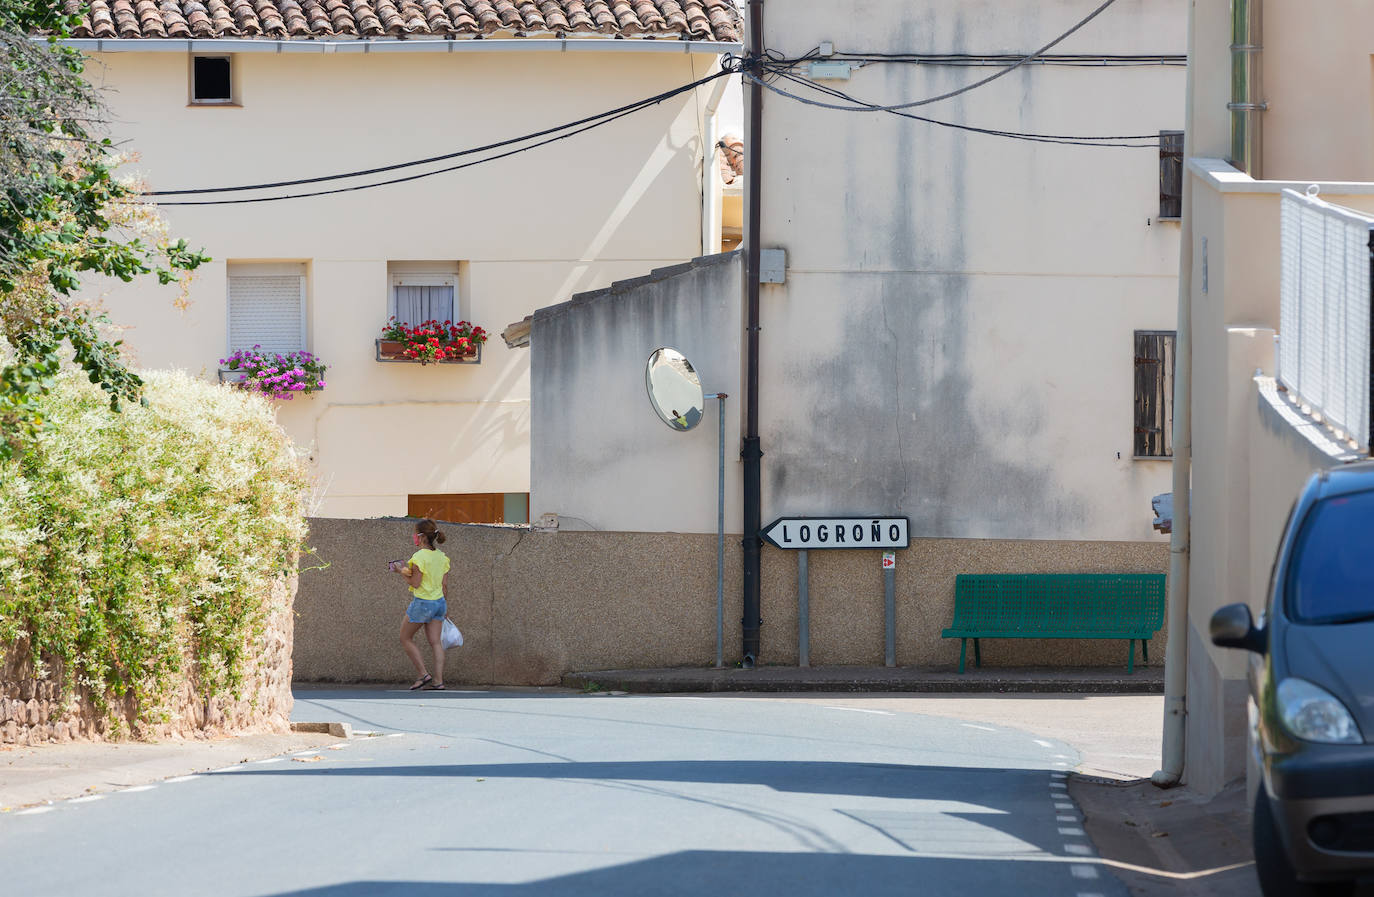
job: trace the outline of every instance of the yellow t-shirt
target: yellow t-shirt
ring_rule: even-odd
[[[435,549],[419,549],[411,558],[409,562],[412,567],[422,571],[423,577],[420,587],[411,587],[410,591],[415,598],[426,600],[437,600],[443,597],[442,577],[450,568],[450,561],[446,555]]]

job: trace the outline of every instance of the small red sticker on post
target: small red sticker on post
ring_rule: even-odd
[[[882,567],[884,570],[895,569],[896,562],[895,558],[896,558],[895,552],[889,551],[884,551],[882,558]]]

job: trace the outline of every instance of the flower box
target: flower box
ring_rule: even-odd
[[[465,321],[458,322],[429,320],[416,325],[405,324],[393,316],[382,329],[382,335],[376,342],[376,361],[383,362],[416,363],[423,365],[432,363],[453,364],[476,364],[481,362],[481,347],[488,337],[484,330]]]
[[[217,370],[218,381],[243,389],[253,391],[274,399],[290,400],[297,395],[309,395],[325,387],[324,375],[327,368],[310,353],[302,351],[284,354],[264,352],[259,344],[249,349],[239,350],[228,358],[219,360],[224,367]]]
[[[376,360],[380,362],[392,362],[416,364],[438,363],[443,364],[476,364],[481,362],[481,344],[476,345],[466,355],[449,355],[441,359],[427,361],[408,357],[404,354],[409,344],[398,340],[376,339]]]

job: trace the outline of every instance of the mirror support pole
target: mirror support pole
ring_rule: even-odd
[[[753,669],[758,661],[760,647],[761,511],[761,451],[759,431],[759,328],[761,179],[763,148],[762,117],[763,89],[758,81],[750,81],[749,110],[746,138],[747,167],[746,188],[748,194],[746,248],[746,382],[745,386],[746,426],[743,442],[743,573],[742,668]],[[759,67],[763,52],[763,0],[749,0],[748,56],[745,64],[756,74],[761,74]]]
[[[716,638],[716,668],[723,668],[724,591],[724,534],[725,512],[725,402],[728,394],[718,393],[714,396],[718,401],[719,412],[718,459],[717,593]]]

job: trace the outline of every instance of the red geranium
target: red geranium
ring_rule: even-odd
[[[476,356],[478,346],[486,341],[487,335],[483,328],[476,327],[465,321],[458,322],[430,320],[412,326],[401,322],[393,315],[384,327],[382,339],[401,342],[406,345],[401,354],[405,357],[426,363]]]

